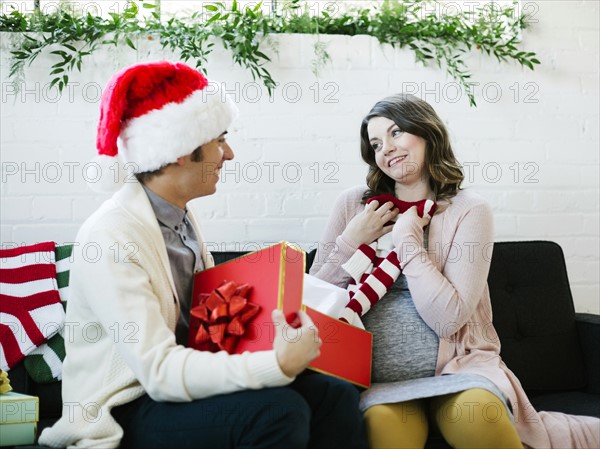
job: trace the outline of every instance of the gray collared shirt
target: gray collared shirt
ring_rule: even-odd
[[[189,324],[189,315],[193,285],[193,276],[196,271],[200,271],[204,268],[200,251],[200,244],[192,226],[187,216],[187,209],[181,209],[160,197],[145,186],[143,186],[156,216],[165,243],[176,290],[179,298],[180,308],[180,314],[175,333],[178,344],[187,345]]]

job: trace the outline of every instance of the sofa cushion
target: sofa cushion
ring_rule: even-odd
[[[600,418],[600,395],[587,392],[571,391],[573,392],[565,392],[548,394],[544,394],[537,396],[530,396],[530,400],[535,409],[539,411],[555,411],[569,414],[590,416],[594,416]]]
[[[215,265],[219,265],[232,259],[240,257],[248,252],[220,251],[222,252],[213,252],[211,253],[214,259]],[[316,248],[306,253],[305,272],[308,273],[316,255]]]
[[[526,391],[576,390],[585,387],[585,370],[575,322],[575,313],[562,250],[558,244],[551,242],[533,241],[529,242],[503,242],[495,244],[488,282],[492,299],[493,321],[502,342],[501,356],[510,369],[517,375]]]

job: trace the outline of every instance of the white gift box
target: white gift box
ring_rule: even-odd
[[[341,316],[341,312],[350,300],[348,291],[337,286],[329,283],[309,274],[304,274],[303,297],[303,304],[312,308],[322,313],[337,319]],[[365,329],[363,324],[356,314],[352,314],[356,316],[350,324],[361,329]]]

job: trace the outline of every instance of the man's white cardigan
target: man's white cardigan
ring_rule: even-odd
[[[109,448],[117,447],[122,437],[122,429],[109,413],[112,408],[132,401],[146,393],[156,401],[182,402],[242,390],[286,385],[293,380],[282,373],[273,350],[236,355],[203,352],[177,345],[174,333],[179,311],[178,300],[166,249],[158,223],[148,199],[141,185],[135,181],[126,184],[108,200],[84,223],[76,238],[65,332],[66,357],[63,369],[63,417],[52,427],[44,430],[39,439],[40,444],[55,447],[67,446]],[[213,266],[212,258],[203,247],[203,260],[206,267]],[[197,222],[191,217],[195,232],[202,239]]]

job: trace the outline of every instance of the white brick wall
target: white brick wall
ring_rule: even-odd
[[[468,169],[466,186],[482,193],[494,205],[496,240],[548,239],[558,242],[564,249],[577,310],[600,314],[599,257],[599,80],[598,76],[599,6],[596,1],[547,1],[526,3],[539,23],[523,34],[525,48],[537,51],[543,64],[533,72],[512,64],[498,65],[495,60],[479,54],[469,55],[475,78],[478,108],[470,108],[465,95],[440,70],[418,66],[410,52],[383,47],[370,37],[321,36],[319,40],[328,44],[332,59],[317,79],[310,71],[315,36],[289,35],[274,37],[280,48],[269,68],[279,84],[273,98],[243,70],[233,65],[226,51],[220,49],[211,56],[208,67],[210,77],[225,82],[237,100],[242,115],[229,137],[237,157],[225,167],[217,195],[193,201],[204,224],[204,232],[213,249],[256,249],[266,243],[287,239],[311,250],[321,236],[331,205],[341,190],[363,181],[366,170],[359,157],[357,136],[361,118],[378,98],[401,90],[410,91],[430,102],[449,125],[457,155]],[[94,141],[100,91],[114,71],[135,61],[175,57],[152,42],[140,39],[138,53],[125,48],[102,53],[85,65],[83,73],[73,76],[70,88],[60,97],[48,87],[47,68],[53,59],[45,54],[26,71],[26,86],[16,96],[7,80],[9,35],[3,34],[1,46],[2,64],[1,158],[2,162],[0,241],[28,243],[49,239],[64,242],[73,240],[78,227],[105,198],[87,189],[82,169],[94,154]]]

